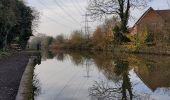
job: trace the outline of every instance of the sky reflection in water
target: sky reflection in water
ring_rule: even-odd
[[[63,52],[55,52],[53,57],[51,52],[48,52],[42,55],[42,60],[41,65],[37,65],[35,68],[35,76],[34,80],[38,80],[38,84],[36,84],[40,89],[34,93],[39,92],[35,97],[35,100],[118,100],[122,99],[127,100],[133,99],[134,100],[170,100],[170,81],[168,77],[170,77],[170,62],[166,62],[170,60],[170,57],[162,56],[155,56],[137,55],[117,54],[107,53],[77,52],[78,53],[72,52]]]

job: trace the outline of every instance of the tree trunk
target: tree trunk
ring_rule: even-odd
[[[119,36],[120,39],[118,40],[121,42],[129,42],[130,40],[126,37],[125,33],[129,32],[128,31],[127,27],[129,16],[130,4],[130,0],[127,1],[127,5],[126,2],[123,0],[118,0],[120,8],[119,6],[119,13],[118,14],[121,20],[121,22]]]
[[[127,1],[127,4],[125,5],[125,1],[122,0],[118,0],[119,1],[119,6],[121,7],[119,8],[119,16],[121,20],[121,26],[120,26],[121,32],[123,34],[126,33],[128,29],[127,29],[128,19],[129,19],[129,10],[130,10],[130,0]],[[127,6],[125,7],[125,6]],[[126,9],[125,9],[126,8]]]
[[[8,44],[8,38],[9,30],[7,29],[4,40],[4,41],[3,45],[4,43],[3,50],[6,51],[7,50]]]

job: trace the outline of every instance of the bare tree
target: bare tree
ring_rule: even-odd
[[[89,15],[91,15],[93,19],[94,18],[102,18],[104,16],[108,15],[112,15],[117,16],[120,20],[120,30],[122,34],[127,33],[127,26],[130,14],[130,10],[132,9],[139,8],[143,8],[147,6],[147,2],[151,1],[149,0],[90,0],[89,3],[87,10],[89,11]]]

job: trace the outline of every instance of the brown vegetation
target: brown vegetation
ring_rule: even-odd
[[[113,29],[118,23],[114,17],[113,19],[109,19],[105,21],[103,25],[99,25],[95,30],[91,36],[89,36],[81,31],[77,30],[73,31],[70,37],[67,39],[62,35],[58,35],[55,40],[55,42],[52,47],[56,49],[73,49],[80,50],[84,49],[89,50],[89,49],[91,50],[93,49],[98,50],[102,50],[111,49],[111,48],[113,45],[114,34],[113,33]]]

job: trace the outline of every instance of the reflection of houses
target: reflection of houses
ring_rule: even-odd
[[[145,31],[151,32],[150,33],[152,37],[153,35],[153,39],[157,41],[160,39],[161,39],[166,35],[162,35],[166,33],[165,29],[166,30],[167,29],[169,25],[167,24],[170,24],[170,10],[154,10],[154,9],[150,7],[141,17],[130,30],[130,34],[133,35],[138,34],[136,33],[141,33]]]
[[[151,89],[150,90],[154,91],[159,88],[164,88],[170,87],[170,79],[169,81],[170,73],[170,62],[167,61],[170,61],[170,57],[166,56],[162,56],[146,55],[128,55],[122,54],[120,57],[119,53],[118,55],[114,55],[114,56],[108,59],[106,57],[102,59],[102,58],[99,60],[95,59],[95,63],[99,66],[98,67],[109,80],[118,80],[122,78],[122,76],[118,77],[119,74],[115,72],[118,72],[116,68],[115,67],[118,63],[114,62],[117,61],[119,59],[121,59],[125,61],[127,60],[129,63],[129,68],[126,70],[129,70],[134,69],[134,70],[136,74],[147,87]],[[120,58],[121,56],[123,58]],[[119,71],[122,72],[124,71]]]
[[[146,62],[145,66],[142,65],[142,66],[135,67],[135,71],[138,76],[145,84],[149,88],[153,91],[157,90],[155,89],[166,87],[164,88],[170,87],[170,79],[169,81],[170,73],[170,63],[166,62],[164,62],[165,59],[165,61],[169,59],[170,58],[166,59],[165,58],[163,59],[160,58],[156,60],[157,59],[153,58],[154,62],[152,63],[148,62],[150,63]]]

